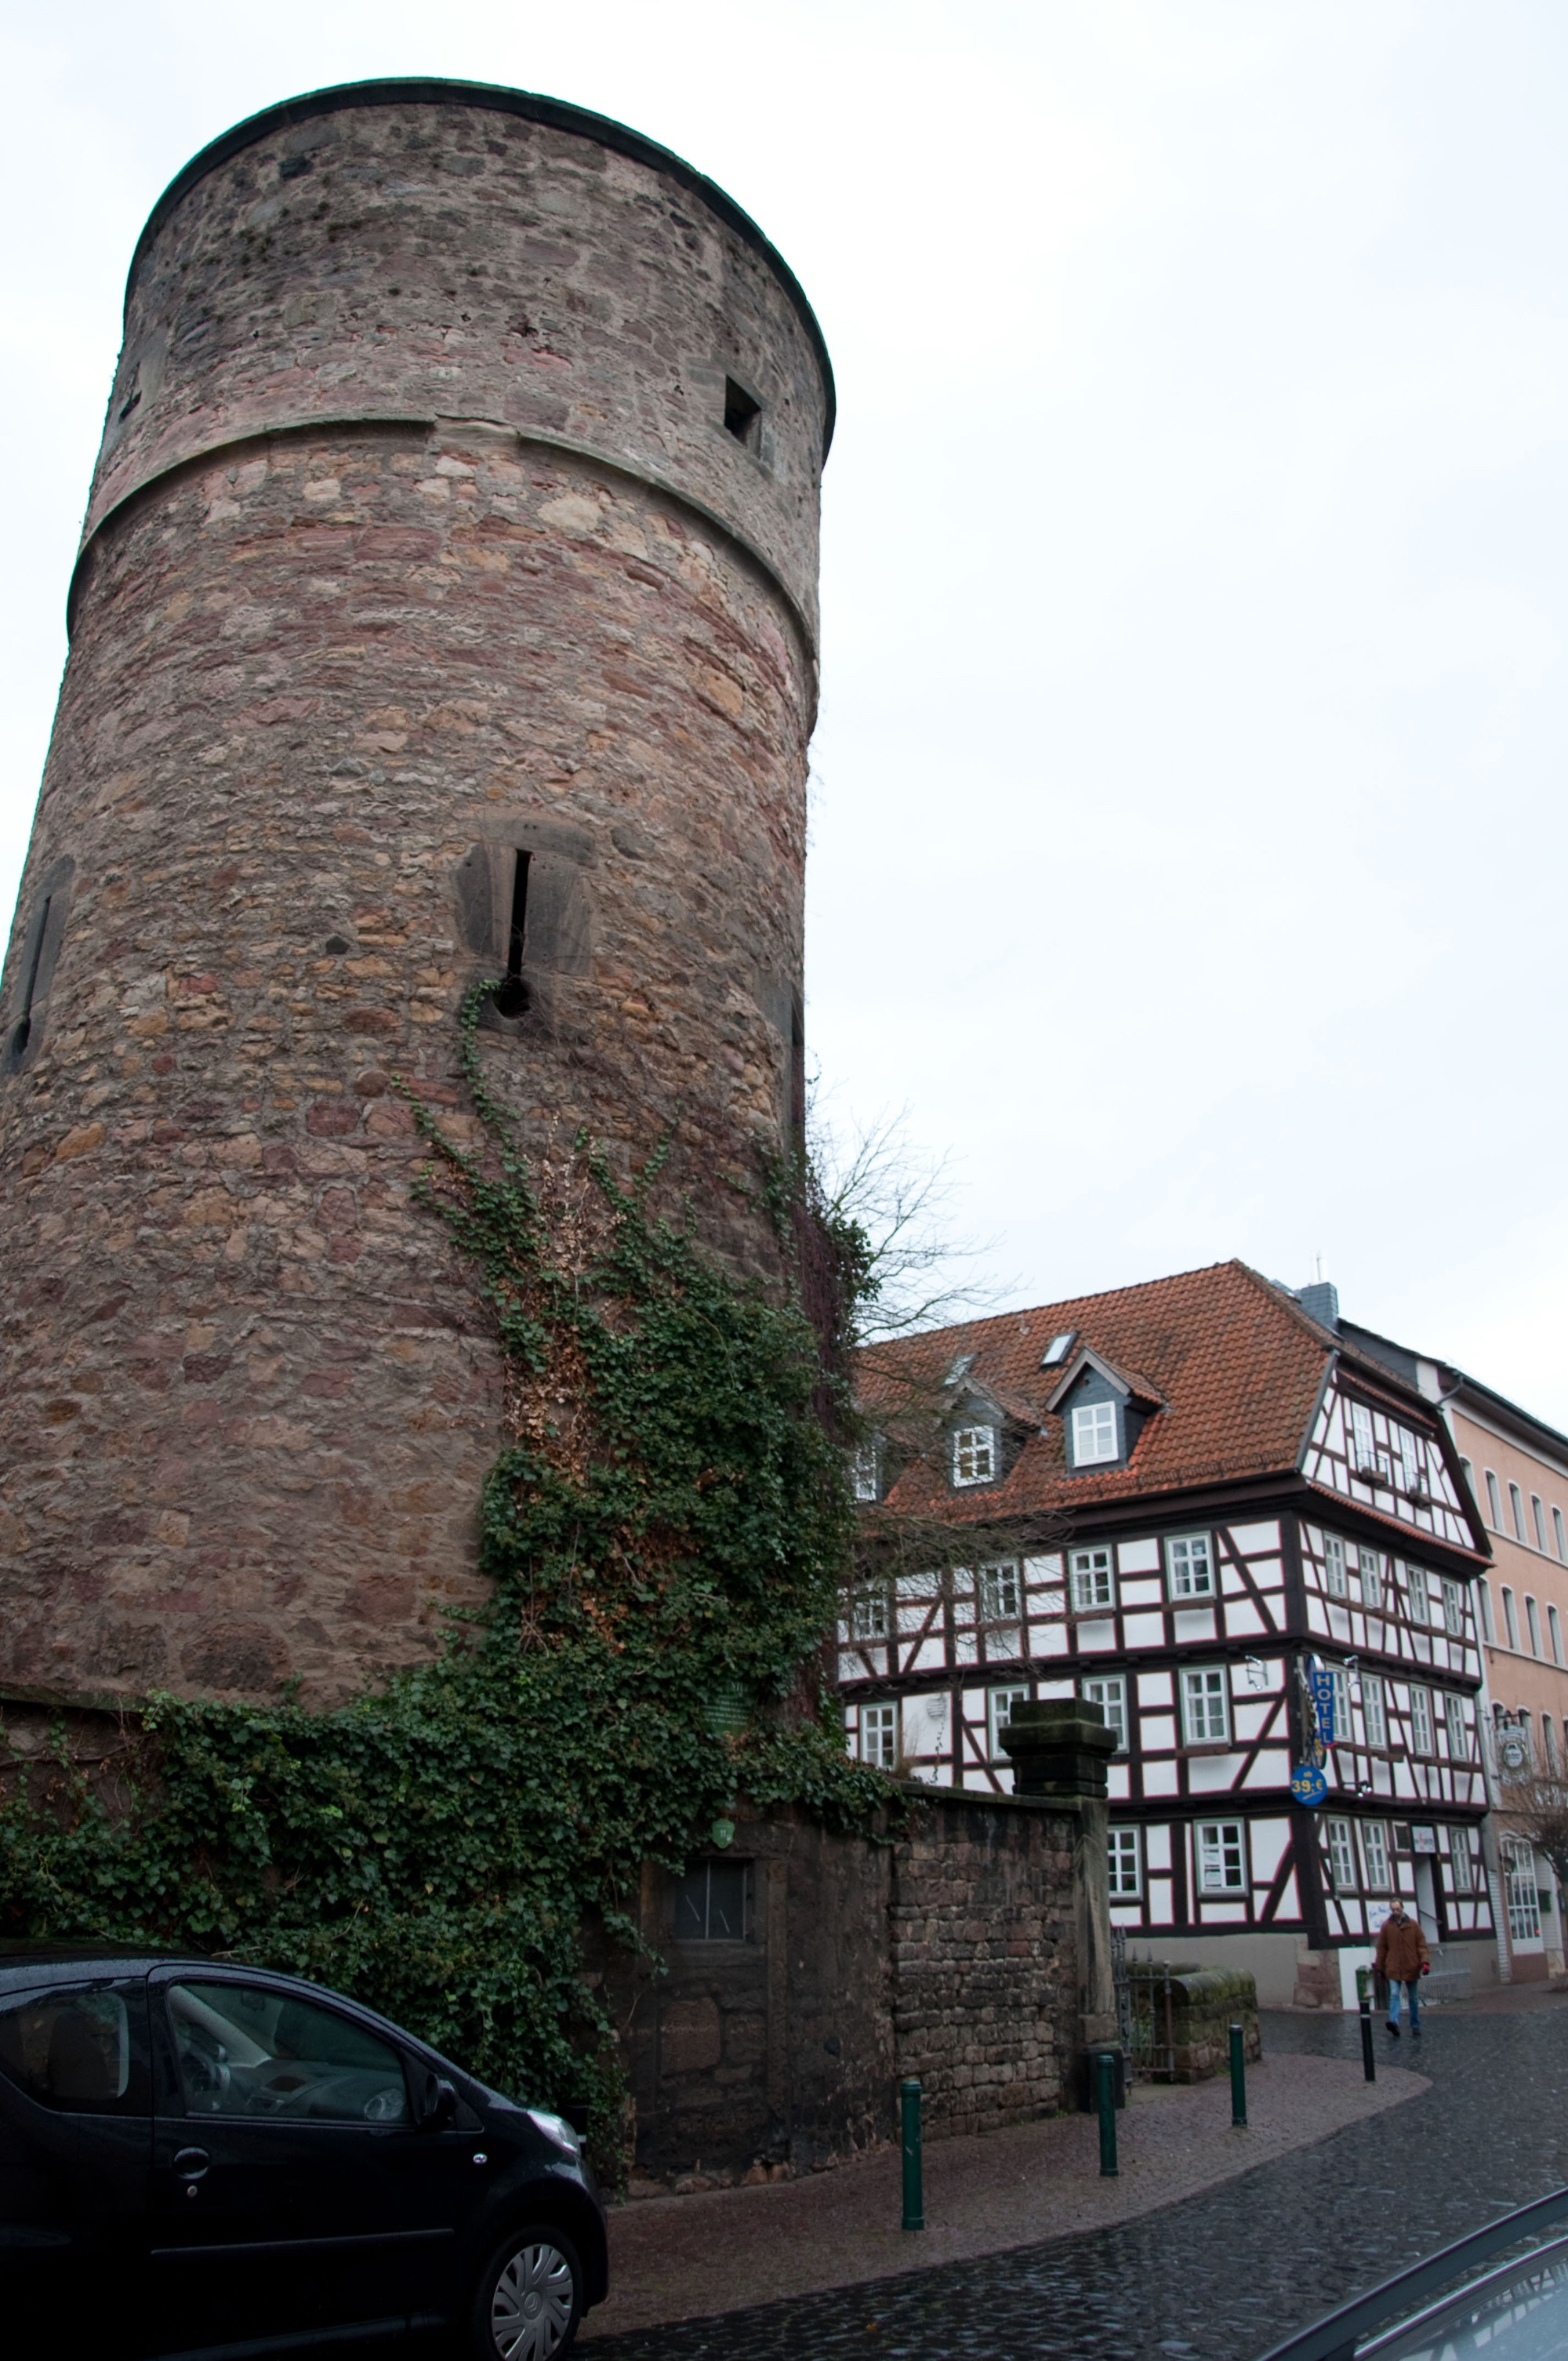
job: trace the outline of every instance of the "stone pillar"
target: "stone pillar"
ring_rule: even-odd
[[[1077,1818],[1072,1869],[1080,2000],[1079,2041],[1080,2054],[1121,2048],[1113,1978],[1109,1911],[1107,1766],[1116,1741],[1099,1707],[1068,1698],[1015,1705],[1001,1741],[1014,1765],[1015,1795],[1047,1802]],[[1082,2089],[1088,2085],[1080,2066],[1078,2079]]]

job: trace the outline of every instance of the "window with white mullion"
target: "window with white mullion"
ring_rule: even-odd
[[[1082,1613],[1111,1609],[1115,1605],[1115,1598],[1111,1549],[1107,1546],[1072,1550],[1069,1560],[1072,1606],[1075,1611]]]
[[[1177,1536],[1166,1541],[1169,1592],[1172,1599],[1212,1598],[1215,1594],[1214,1568],[1209,1534]]]
[[[1325,1534],[1323,1538],[1323,1580],[1326,1595],[1332,1598],[1344,1600],[1348,1595],[1344,1543],[1337,1535]]]
[[[1335,1817],[1328,1820],[1325,1826],[1326,1845],[1332,1888],[1336,1895],[1354,1893],[1358,1885],[1350,1822],[1346,1819]]]
[[[1245,1827],[1240,1821],[1200,1822],[1194,1828],[1198,1891],[1204,1896],[1245,1894],[1246,1888]]]
[[[1109,1890],[1111,1902],[1140,1899],[1142,1893],[1140,1831],[1135,1827],[1113,1828],[1108,1831]]]
[[[1027,1688],[1022,1685],[990,1690],[988,1700],[989,1758],[993,1763],[1009,1760],[1002,1741],[1002,1734],[1010,1722],[1014,1707],[1027,1700]]]
[[[1430,1695],[1425,1688],[1412,1685],[1409,1690],[1410,1735],[1411,1752],[1419,1755],[1429,1756],[1432,1753],[1432,1723]]]
[[[1364,1675],[1361,1680],[1362,1709],[1366,1745],[1370,1749],[1380,1750],[1387,1745],[1387,1727],[1384,1683],[1379,1675]]]
[[[1112,1400],[1076,1405],[1072,1411],[1072,1458],[1075,1467],[1113,1462],[1119,1457],[1116,1404]]]
[[[1184,1734],[1188,1745],[1228,1743],[1231,1736],[1228,1674],[1224,1666],[1182,1669],[1180,1675]]]
[[[1125,1675],[1090,1676],[1080,1683],[1080,1695],[1083,1701],[1100,1706],[1107,1725],[1115,1735],[1117,1754],[1127,1752],[1127,1684]]]

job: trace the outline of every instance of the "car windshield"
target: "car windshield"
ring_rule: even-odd
[[[409,2121],[407,2092],[400,2057],[387,2043],[344,2016],[289,1993],[258,1985],[225,1982],[178,1982],[169,1988],[169,2003],[187,2111],[192,2114],[276,2115],[389,2125]]]
[[[1448,2297],[1400,2326],[1357,2347],[1357,2361],[1469,2361],[1484,2354],[1493,2361],[1556,2361],[1568,2354],[1568,2238],[1499,2268],[1456,2297]]]

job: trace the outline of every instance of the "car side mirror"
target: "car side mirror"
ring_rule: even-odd
[[[457,2092],[451,2081],[431,2070],[424,2075],[416,2116],[417,2127],[422,2131],[435,2131],[450,2125],[455,2118],[457,2107]]]

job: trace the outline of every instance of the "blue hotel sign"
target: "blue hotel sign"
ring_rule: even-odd
[[[1324,1745],[1332,1744],[1335,1737],[1334,1716],[1334,1686],[1332,1676],[1328,1671],[1320,1668],[1312,1671],[1309,1676],[1310,1687],[1313,1700],[1319,1740]]]

